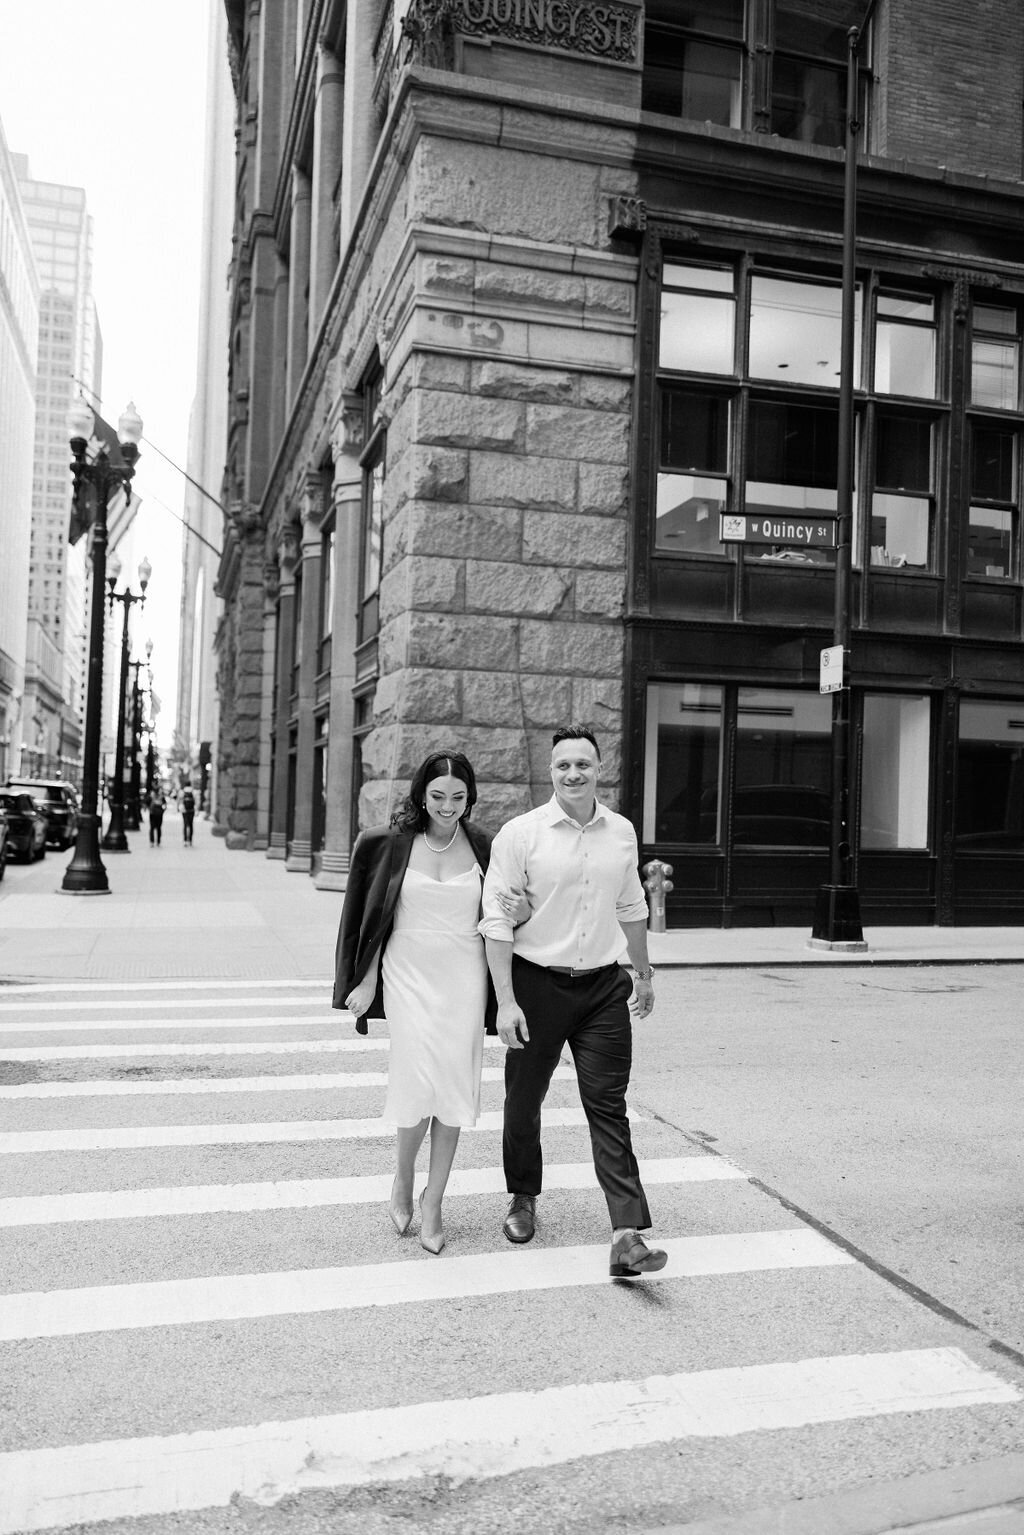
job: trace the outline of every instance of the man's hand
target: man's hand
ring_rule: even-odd
[[[376,989],[376,983],[365,979],[351,989],[345,1000],[345,1005],[353,1014],[356,1018],[363,1017],[372,1004]]]
[[[654,993],[652,981],[634,978],[634,989],[629,1004],[632,1015],[638,1019],[646,1018],[654,1011]]]
[[[510,1049],[522,1049],[530,1037],[525,1017],[522,1011],[515,1002],[499,1005],[497,1019],[497,1032],[503,1043]]]

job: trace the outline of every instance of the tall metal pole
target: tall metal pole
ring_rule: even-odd
[[[124,826],[124,774],[125,758],[124,741],[126,721],[126,700],[128,673],[130,607],[135,599],[129,590],[122,593],[110,592],[110,602],[119,601],[123,604],[123,619],[119,679],[119,693],[114,773],[110,799],[110,818],[107,831],[102,839],[101,846],[107,852],[130,853]]]
[[[131,747],[129,773],[129,792],[125,807],[124,823],[126,830],[139,830],[141,826],[141,794],[139,754],[141,739],[141,691],[139,685],[139,674],[142,661],[130,662],[130,668],[133,672],[131,695]]]
[[[833,694],[831,749],[832,791],[830,839],[830,884],[819,888],[811,942],[819,947],[865,948],[860,915],[859,892],[852,881],[853,859],[850,813],[850,668],[854,428],[854,357],[856,298],[857,135],[859,131],[858,46],[862,30],[852,27],[848,33],[842,270],[841,341],[837,479],[837,540],[834,597],[834,645],[843,647],[843,686]]]

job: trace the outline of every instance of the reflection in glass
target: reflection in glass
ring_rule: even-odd
[[[928,845],[928,821],[930,765],[930,702],[926,695],[864,695],[861,818],[861,845],[866,849],[926,849]]]
[[[982,340],[975,338],[972,343],[971,398],[973,404],[994,409],[1016,409],[1018,396],[1019,348],[1017,343]]]
[[[1012,573],[1015,512],[1012,510],[973,506],[969,510],[967,575],[995,578],[1008,578]]]
[[[932,485],[932,426],[929,421],[921,420],[899,413],[879,410],[877,417],[875,482],[880,487],[903,491],[930,492]]]
[[[959,851],[1024,851],[1024,708],[1018,703],[961,700],[956,775],[955,839]]]
[[[732,811],[733,842],[746,845],[827,848],[831,823],[831,701],[827,696],[798,690],[739,688],[734,787]]]
[[[936,340],[934,327],[903,323],[894,319],[883,318],[880,313],[876,326],[875,385],[877,392],[933,400],[936,392]]]
[[[841,289],[837,286],[755,275],[752,279],[749,350],[749,369],[752,377],[838,388],[841,350]],[[854,354],[859,356],[859,302]]]
[[[983,499],[1010,502],[1015,499],[1017,433],[1007,429],[993,428],[974,423],[971,433],[971,484],[973,497]]]
[[[675,552],[723,554],[719,533],[719,516],[727,507],[727,481],[723,479],[663,473],[658,476],[655,544],[658,549]]]
[[[713,844],[719,839],[717,806],[720,764],[722,689],[716,686],[659,684],[648,687],[646,733],[643,837],[645,842]]]
[[[729,401],[722,396],[704,391],[671,388],[663,391],[661,413],[661,463],[664,468],[695,470],[724,473],[727,467],[728,447]]]
[[[735,306],[732,297],[713,297],[709,294],[683,293],[663,290],[661,300],[660,367],[712,374],[729,374],[733,373]]]
[[[845,143],[845,107],[846,85],[844,71],[813,64],[801,59],[788,57],[777,53],[774,60],[772,78],[771,133],[803,143],[836,147]]]
[[[927,569],[929,565],[931,502],[929,497],[905,496],[884,492],[876,492],[873,497],[870,530],[870,562],[873,567],[890,567]]]

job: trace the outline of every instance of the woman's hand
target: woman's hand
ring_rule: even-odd
[[[531,909],[525,893],[515,888],[507,892],[500,892],[497,897],[498,904],[504,916],[515,926],[524,922],[531,916]]]
[[[376,989],[375,980],[365,979],[354,986],[345,999],[345,1005],[357,1019],[366,1014],[372,1004]]]

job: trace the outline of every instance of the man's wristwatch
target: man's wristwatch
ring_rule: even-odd
[[[637,980],[648,982],[652,981],[654,973],[654,966],[649,966],[643,969],[634,967],[634,975]]]

